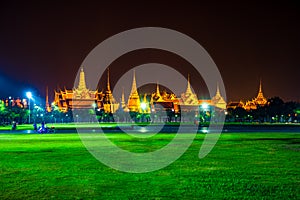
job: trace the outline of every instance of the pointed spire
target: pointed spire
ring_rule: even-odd
[[[82,90],[86,90],[87,89],[86,86],[85,78],[85,74],[83,70],[83,68],[82,66],[80,73],[79,82],[78,89],[82,91]]]
[[[128,107],[129,111],[138,112],[139,112],[140,106],[140,99],[138,93],[136,84],[135,71],[133,73],[133,79],[131,92],[128,99]]]
[[[259,93],[262,93],[262,81],[260,77],[259,91]]]
[[[122,89],[122,95],[121,99],[122,105],[124,103],[125,105],[125,99],[124,90],[124,86]]]
[[[211,99],[212,105],[214,105],[214,106],[222,109],[226,109],[226,106],[227,104],[224,99],[221,95],[219,87],[219,85],[217,82],[217,87],[215,96]]]
[[[50,105],[49,104],[48,93],[48,86],[46,86],[46,106]]]
[[[158,80],[157,82],[156,93],[156,95],[160,97],[161,96],[159,86]]]
[[[188,73],[188,81],[187,86],[186,93],[192,93],[190,83],[190,76]]]
[[[108,67],[107,74],[107,91],[111,91],[110,86],[110,80],[109,69]]]
[[[257,97],[258,98],[264,98],[262,90],[262,82],[260,77],[259,90]]]
[[[130,95],[138,95],[136,83],[135,70],[133,72],[133,78],[132,87]]]
[[[221,94],[219,88],[219,84],[217,83],[216,95],[214,96],[221,96]]]
[[[51,107],[49,103],[48,89],[48,86],[46,86],[46,110],[47,112],[51,112]],[[56,91],[55,92],[56,94]]]
[[[260,105],[264,105],[267,103],[267,99],[264,97],[262,90],[262,82],[260,78],[259,91],[257,97],[254,99],[254,103]]]

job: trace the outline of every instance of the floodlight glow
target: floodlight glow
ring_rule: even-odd
[[[143,102],[142,104],[141,102],[141,107],[144,111],[146,109],[147,105],[147,104]]]
[[[32,99],[32,93],[30,92],[26,92],[26,94],[27,98]]]
[[[203,130],[200,132],[204,133],[208,133],[208,130]]]
[[[201,105],[203,109],[208,109],[209,105],[206,103],[204,103]]]

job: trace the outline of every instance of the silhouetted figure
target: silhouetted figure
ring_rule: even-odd
[[[39,127],[38,132],[41,133],[48,133],[48,128],[46,126],[44,120],[41,124],[41,127]]]
[[[44,130],[45,128],[45,124],[44,120],[41,124],[42,129]]]
[[[37,131],[37,124],[35,123],[33,124],[34,130],[35,131]]]

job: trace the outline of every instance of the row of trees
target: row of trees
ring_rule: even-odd
[[[20,123],[26,123],[28,119],[29,113],[30,112],[26,109],[21,108],[17,106],[5,106],[5,104],[4,102],[0,100],[0,124],[10,124],[14,121],[16,121]]]

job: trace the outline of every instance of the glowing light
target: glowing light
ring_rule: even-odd
[[[139,131],[143,133],[147,132],[147,129],[145,127],[141,127]]]
[[[206,103],[204,103],[200,106],[204,109],[208,109],[209,107],[210,106]]]
[[[32,93],[30,92],[26,92],[26,95],[28,99],[32,99]]]
[[[202,133],[208,133],[208,130],[202,130]]]
[[[147,104],[143,102],[142,101],[141,105],[140,105],[143,110],[145,110],[147,108]]]

